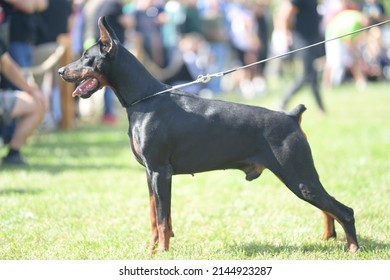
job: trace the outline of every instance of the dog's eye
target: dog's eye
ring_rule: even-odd
[[[87,57],[85,61],[86,61],[86,65],[88,66],[92,66],[95,58],[93,57]]]
[[[112,47],[108,44],[101,44],[100,49],[101,53],[108,53],[110,51],[110,47]]]
[[[94,58],[93,56],[90,56],[88,52],[85,52],[83,55],[83,63],[87,66],[91,66],[93,64]]]

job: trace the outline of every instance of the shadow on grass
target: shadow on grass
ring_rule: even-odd
[[[28,166],[13,166],[1,165],[1,169],[10,172],[28,171],[29,172],[40,171],[52,173],[54,174],[72,170],[83,171],[91,171],[95,170],[99,171],[110,170],[128,170],[130,169],[144,172],[144,168],[140,165],[135,163],[134,157],[129,147],[118,141],[109,141],[97,144],[93,144],[86,142],[78,141],[77,144],[71,143],[49,143],[42,145],[35,145],[34,148],[36,152],[30,151],[31,156],[26,156],[27,160],[31,159]],[[116,158],[125,152],[126,160],[118,161]],[[125,147],[124,151],[120,148]]]
[[[43,190],[39,189],[32,189],[14,188],[8,188],[6,189],[0,189],[0,196],[20,195],[35,195],[39,194],[43,192]]]
[[[358,237],[360,248],[359,252],[369,252],[373,253],[377,252],[378,253],[383,252],[387,254],[387,259],[389,259],[390,257],[390,244],[387,240],[387,242],[383,242],[371,239],[367,237],[362,237],[360,236]]]
[[[83,158],[88,156],[107,157],[115,156],[116,153],[121,152],[124,148],[131,155],[129,140],[127,133],[127,129],[121,127],[91,126],[84,126],[68,131],[63,131],[61,130],[43,134],[35,138],[34,144],[30,147],[34,150],[33,154],[40,153],[44,155],[61,156],[76,158]]]
[[[249,258],[261,257],[262,255],[273,256],[277,256],[281,254],[287,254],[290,252],[295,252],[293,253],[302,252],[300,253],[306,252],[310,253],[323,251],[327,248],[325,245],[315,244],[306,244],[301,246],[295,245],[288,245],[284,244],[278,245],[268,243],[252,242],[242,244],[236,244],[229,246],[229,249],[232,250],[241,252],[244,255]]]
[[[34,149],[39,152],[44,154],[44,153],[60,157],[62,156],[67,157],[78,158],[82,158],[90,156],[99,157],[111,157],[125,150],[130,157],[132,155],[130,147],[128,141],[124,141],[109,139],[99,139],[92,141],[88,141],[84,139],[76,139],[73,141],[67,141],[63,140],[60,142],[51,142],[35,144]]]
[[[143,167],[137,167],[131,166],[127,164],[122,164],[114,163],[116,164],[98,163],[87,163],[89,164],[81,163],[68,163],[64,164],[35,164],[27,170],[36,171],[41,171],[43,170],[47,172],[55,174],[60,173],[67,171],[77,170],[78,171],[107,171],[105,170],[115,171],[124,170],[124,171],[132,169],[132,170],[136,169],[138,171],[144,171]]]
[[[127,133],[128,129],[127,121],[115,127],[92,125],[78,127],[70,131],[56,131],[40,134],[34,138],[34,143],[25,147],[23,154],[31,166],[20,167],[0,165],[0,168],[8,172],[17,172],[21,171],[33,172],[37,171],[57,174],[66,171],[103,171],[108,170],[110,171],[135,169],[144,172],[143,166],[138,165],[134,165],[135,160],[131,150]]]
[[[53,163],[41,164],[43,163],[33,164],[30,166],[22,167],[2,166],[2,169],[11,172],[30,171],[28,172],[42,171],[54,174],[61,173],[67,171],[77,170],[80,171],[92,171],[96,170],[100,171],[109,170],[129,170],[130,168],[133,170],[135,169],[140,172],[144,173],[144,169],[141,165],[136,167],[125,164],[121,164],[115,163],[116,164],[96,163],[89,163],[87,164],[74,162],[76,163],[63,163],[59,164]]]
[[[328,253],[333,249],[335,254],[342,253],[336,250],[342,250],[342,252],[347,254],[345,240],[327,241],[310,244],[296,245],[290,245],[284,244],[278,245],[266,243],[254,242],[250,242],[242,244],[237,244],[227,245],[230,250],[239,251],[249,258],[257,258],[263,255],[271,256],[286,255],[300,253],[304,253],[313,254],[318,253],[319,255],[323,253]],[[360,248],[356,255],[351,253],[350,257],[354,259],[366,259],[365,253],[374,254],[374,257],[368,257],[371,259],[388,259],[390,255],[389,251],[390,247],[390,243],[371,239],[366,237],[358,237],[359,239]]]

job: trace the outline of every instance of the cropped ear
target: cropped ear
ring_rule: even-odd
[[[100,32],[100,39],[102,46],[101,45],[101,50],[102,54],[106,55],[109,54],[113,54],[115,50],[116,46],[116,42],[118,42],[118,40],[115,33],[114,32],[108,24],[105,18],[106,17],[100,17],[98,21],[98,25]]]

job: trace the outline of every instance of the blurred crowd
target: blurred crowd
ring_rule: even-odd
[[[263,0],[144,0],[43,0],[47,4],[43,10],[31,11],[13,10],[9,22],[9,53],[20,67],[30,67],[41,63],[56,49],[58,36],[65,33],[72,38],[72,49],[76,60],[83,51],[99,39],[97,21],[100,16],[105,16],[123,44],[136,55],[147,68],[160,80],[172,85],[193,81],[199,74],[214,73],[240,66],[250,64],[294,49],[293,36],[285,31],[298,22],[297,18],[283,19],[283,2],[290,2],[298,8],[314,2],[314,0],[281,0],[277,1]],[[337,86],[349,80],[355,81],[358,90],[364,90],[368,81],[375,80],[390,79],[390,27],[384,25],[325,44],[323,48],[318,48],[315,65],[324,87]],[[319,17],[319,24],[316,32],[318,40],[330,39],[388,19],[385,9],[380,0],[319,0],[315,7]],[[237,92],[245,98],[251,98],[267,93],[267,79],[270,74],[283,75],[283,63],[293,60],[294,56],[289,56],[274,62],[272,67],[268,67],[270,63],[263,63],[237,72],[225,79],[214,79],[208,84],[194,85],[187,91],[208,96],[217,95],[223,92]],[[43,77],[40,83],[50,81],[49,86],[45,85],[45,90],[50,94],[51,115],[57,123],[61,118],[58,78],[56,74],[50,73]],[[107,88],[104,92],[104,112],[102,122],[113,124],[116,120],[114,109],[113,92]],[[6,78],[1,79],[1,89],[16,88]],[[303,22],[303,29],[313,28],[312,22]],[[0,3],[18,2],[18,0],[4,0]]]
[[[278,15],[279,7],[283,1],[257,0],[135,0],[131,1],[109,0],[50,0],[47,10],[35,14],[15,13],[11,22],[11,54],[23,68],[39,63],[52,48],[47,48],[45,52],[39,52],[39,57],[33,56],[31,48],[42,50],[42,46],[49,42],[55,42],[58,34],[70,32],[73,40],[73,51],[76,57],[80,56],[82,51],[98,40],[97,19],[104,14],[124,45],[136,54],[155,76],[169,84],[176,84],[191,81],[201,74],[218,72],[237,66],[249,64],[292,49],[292,42],[284,44],[277,26],[280,19]],[[338,50],[337,43],[330,44],[328,53],[323,52],[324,57],[331,56],[326,59],[322,81],[324,86],[331,86],[340,84],[351,76],[360,88],[364,88],[367,79],[390,78],[389,63],[389,29],[385,26],[371,29],[360,36],[356,35],[342,40],[347,49]],[[353,25],[361,27],[387,19],[383,5],[377,0],[318,0],[318,9],[321,19],[318,39],[330,38],[353,29]],[[189,91],[206,94],[218,94],[224,91],[236,91],[248,98],[265,93],[267,89],[266,76],[266,62],[240,72],[225,80],[212,80],[210,84],[193,86]],[[111,109],[111,94],[108,89],[105,93],[106,113],[105,121],[113,121]],[[20,48],[13,52],[14,45],[21,42],[30,47],[29,51],[22,47],[24,55],[20,54]],[[355,18],[341,15],[346,10],[360,12]]]
[[[166,83],[174,85],[194,80],[200,74],[219,72],[234,67],[249,64],[285,52],[294,48],[292,40],[286,44],[282,43],[278,26],[280,19],[279,11],[283,1],[253,0],[136,0],[130,1],[74,0],[72,17],[80,24],[73,24],[72,32],[77,55],[98,38],[96,23],[98,16],[108,15],[115,31],[119,34],[122,41],[148,68],[155,76]],[[325,50],[318,56],[323,58],[322,69],[322,85],[327,87],[338,85],[349,79],[355,79],[358,89],[364,89],[367,80],[390,79],[389,29],[385,26],[371,29],[364,33],[343,39],[339,46],[330,44],[328,54]],[[328,39],[334,36],[387,19],[384,7],[379,0],[319,0],[317,8],[320,18],[318,40]],[[258,65],[236,73],[227,79],[215,79],[206,85],[193,85],[188,91],[208,96],[217,95],[222,92],[237,92],[247,99],[267,93],[267,75],[271,72],[282,73],[278,66],[272,70],[267,69],[267,62]],[[349,17],[345,11],[355,11],[356,17]]]

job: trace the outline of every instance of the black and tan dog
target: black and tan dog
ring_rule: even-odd
[[[356,252],[359,247],[356,235],[353,210],[334,199],[324,189],[315,168],[308,142],[300,126],[301,117],[306,108],[301,104],[289,113],[272,111],[264,108],[214,100],[207,100],[176,90],[158,95],[153,95],[170,87],[154,78],[133,55],[122,46],[103,17],[98,22],[101,38],[97,43],[87,50],[80,59],[60,69],[59,74],[68,82],[80,83],[72,95],[87,98],[104,86],[110,86],[127,112],[129,124],[129,134],[132,150],[136,158],[146,169],[150,198],[150,213],[152,228],[152,236],[150,247],[153,252],[168,250],[170,239],[173,235],[171,217],[171,186],[172,176],[176,174],[192,174],[211,170],[238,169],[244,171],[247,180],[257,179],[265,168],[270,170],[297,196],[322,210],[325,218],[324,240],[336,236],[334,220],[338,221],[345,231],[349,251]]]

